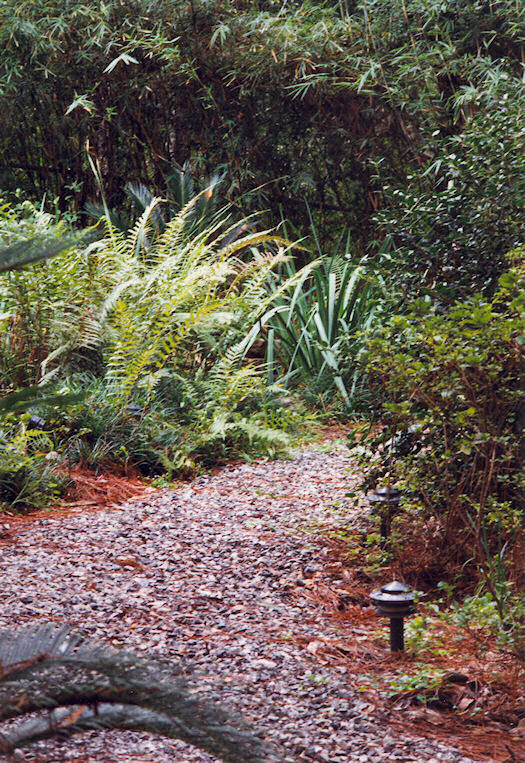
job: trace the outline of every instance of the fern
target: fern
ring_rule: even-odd
[[[33,216],[18,221],[11,213],[0,220],[0,242],[7,242],[8,246],[0,247],[1,270],[7,270],[0,279],[0,324],[1,336],[0,359],[0,385],[8,389],[49,379],[66,363],[70,353],[75,350],[95,346],[101,341],[102,330],[96,316],[97,289],[93,285],[88,262],[82,251],[93,234],[89,233],[74,237],[65,235],[60,227],[51,225],[49,216],[29,208]]]
[[[232,225],[228,218],[215,214],[207,217],[209,224],[202,227],[202,196],[185,200],[184,208],[164,225],[160,225],[161,200],[142,193],[145,209],[131,230],[123,232],[108,217],[99,224],[105,228],[104,238],[23,273],[8,274],[0,285],[0,327],[4,327],[0,360],[6,370],[5,388],[15,389],[20,380],[14,377],[36,367],[36,373],[27,382],[59,380],[67,374],[69,384],[75,389],[77,374],[96,368],[108,409],[107,422],[91,422],[89,410],[79,411],[79,429],[87,433],[76,439],[75,456],[98,467],[112,458],[125,463],[131,456],[151,472],[163,467],[170,473],[186,473],[193,467],[188,459],[201,435],[210,434],[210,421],[227,410],[228,432],[222,444],[233,453],[264,449],[263,438],[253,435],[251,420],[240,421],[241,410],[263,398],[263,371],[245,357],[262,325],[260,320],[274,300],[291,288],[301,276],[295,275],[269,295],[266,285],[274,269],[285,262],[290,244],[270,231],[253,232],[254,217]],[[173,401],[168,406],[170,419],[196,428],[168,447],[157,447],[153,420],[162,417],[155,398]],[[142,438],[135,448],[123,429],[127,407],[132,398],[153,416],[146,437],[153,437],[147,447]],[[16,218],[9,217],[10,236],[19,235]],[[35,225],[47,230],[51,221],[35,216]],[[14,364],[10,355],[20,346],[24,351]],[[148,454],[142,459],[140,450],[145,448]],[[267,445],[276,451],[280,445]]]
[[[287,242],[267,231],[249,234],[226,245],[217,241],[217,233],[225,227],[220,218],[189,241],[184,233],[184,221],[196,202],[193,198],[151,243],[148,239],[148,231],[159,200],[153,198],[132,231],[126,237],[114,230],[97,251],[97,257],[106,262],[112,258],[123,263],[122,272],[109,268],[115,287],[102,304],[98,320],[106,325],[108,378],[118,387],[123,402],[160,369],[198,368],[203,362],[208,369],[217,366],[215,377],[210,377],[210,389],[217,385],[227,399],[242,399],[240,388],[245,384],[248,393],[254,378],[254,370],[233,371],[232,354],[224,356],[221,349],[238,343],[257,315],[263,312],[268,298],[263,285],[269,273],[282,259],[281,249]],[[277,247],[277,253],[260,253],[255,246]],[[230,373],[230,382],[218,384],[218,375]],[[239,253],[249,251],[248,262],[240,260]],[[242,354],[237,351],[238,361],[242,361]]]
[[[257,453],[267,455],[286,454],[290,443],[289,437],[282,431],[262,426],[261,422],[251,418],[232,415],[230,411],[224,410],[217,410],[208,426],[207,431],[200,435],[195,447],[195,452],[201,455],[206,460],[206,453],[213,454],[213,462],[221,461],[221,456],[226,461],[233,453],[240,454]]]

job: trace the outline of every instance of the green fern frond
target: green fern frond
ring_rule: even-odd
[[[101,303],[97,317],[106,346],[107,375],[115,391],[119,388],[122,400],[126,400],[142,379],[149,378],[167,365],[174,371],[189,364],[197,369],[201,362],[207,365],[210,389],[218,386],[227,399],[240,399],[243,385],[250,391],[258,374],[254,370],[240,371],[243,360],[241,348],[237,346],[253,317],[264,313],[269,298],[264,286],[269,274],[284,258],[283,248],[289,243],[268,231],[247,234],[222,247],[219,234],[225,230],[224,219],[218,218],[209,226],[189,240],[183,227],[185,218],[193,207],[191,201],[177,214],[144,250],[151,219],[159,200],[153,199],[133,229],[126,237],[109,227],[111,235],[92,253],[112,284]],[[232,344],[235,348],[235,364],[231,355],[224,357],[224,351]],[[255,247],[277,247],[279,252],[260,251]],[[95,341],[95,332],[91,336],[86,325],[85,341]],[[237,256],[241,251],[250,253],[244,260]]]

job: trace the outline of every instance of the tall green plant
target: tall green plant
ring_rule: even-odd
[[[73,234],[63,226],[54,224],[51,216],[26,203],[13,208],[3,204],[0,217],[0,262],[3,272],[0,278],[0,389],[5,392],[51,379],[58,369],[67,362],[72,352],[93,347],[100,338],[99,329],[94,316],[94,309],[103,284],[94,284],[90,270],[89,241],[97,237],[95,233]]]
[[[214,236],[215,231],[224,229],[223,219],[188,240],[185,227],[186,208],[168,223],[165,230],[152,243],[149,234],[153,213],[160,200],[154,200],[129,234],[122,234],[108,222],[108,236],[98,245],[97,255],[106,271],[111,262],[113,286],[100,311],[99,320],[108,326],[108,338],[105,352],[108,378],[112,380],[124,403],[136,388],[152,390],[166,373],[201,374],[214,372],[210,379],[225,381],[219,397],[224,397],[232,383],[227,371],[242,360],[242,340],[268,302],[263,285],[269,274],[282,258],[282,253],[262,252],[258,248],[272,245],[282,249],[287,243],[268,231],[246,235],[223,247]],[[249,382],[246,370],[238,371],[243,374],[245,387]],[[231,349],[239,343],[238,352]]]
[[[336,390],[346,407],[354,405],[356,394],[363,382],[362,370],[357,360],[363,344],[362,337],[375,323],[387,303],[381,277],[368,269],[365,261],[355,264],[350,254],[341,252],[339,246],[331,257],[321,257],[299,272],[292,260],[281,265],[281,276],[298,281],[293,289],[289,289],[273,300],[271,308],[260,321],[267,324],[268,339],[267,354],[268,381],[277,381],[285,387],[302,386],[315,396],[332,395]]]

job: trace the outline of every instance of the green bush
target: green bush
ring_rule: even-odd
[[[424,300],[415,303],[411,314],[395,317],[384,330],[368,342],[368,370],[382,400],[378,416],[380,423],[367,440],[352,442],[365,471],[365,488],[382,482],[399,486],[406,491],[402,511],[395,523],[393,546],[400,566],[416,563],[418,577],[428,582],[458,577],[464,581],[475,578],[479,570],[503,617],[519,581],[518,545],[524,506],[525,474],[523,470],[524,376],[525,270],[518,265],[500,277],[500,288],[491,301],[477,294],[444,314]],[[516,259],[523,256],[523,250],[515,252]]]
[[[76,405],[49,420],[56,447],[70,463],[81,463],[97,472],[111,469],[124,470],[131,468],[147,476],[167,472],[185,476],[192,471],[193,466],[182,449],[184,438],[184,426],[173,417],[173,411],[165,407],[145,405],[144,400],[124,405],[118,400],[105,381],[84,375],[69,379],[70,388],[83,391],[84,399]],[[44,417],[48,413],[41,408]]]
[[[58,452],[69,463],[80,462],[96,470],[133,467],[145,475],[166,474],[169,478],[188,476],[197,466],[257,454],[272,455],[285,449],[289,439],[264,418],[264,411],[280,393],[266,393],[260,368],[245,358],[249,340],[260,330],[256,319],[266,311],[272,300],[263,286],[273,268],[282,261],[284,240],[268,232],[250,232],[252,224],[240,228],[223,214],[207,219],[197,196],[159,229],[160,199],[151,199],[134,228],[124,233],[106,219],[105,237],[88,245],[66,236],[64,228],[53,224],[52,217],[28,204],[2,207],[0,217],[0,247],[8,266],[0,279],[0,328],[4,330],[0,347],[0,389],[5,395],[0,406],[3,412],[30,410],[46,420],[46,442],[36,454],[20,439],[0,457],[0,500],[22,506],[29,494],[42,501],[59,478],[45,457],[48,451]],[[11,421],[9,436],[23,439],[23,424]],[[54,259],[32,262],[36,249],[40,257],[59,253]],[[12,269],[13,247],[18,258]],[[278,418],[278,405],[272,416]]]
[[[276,221],[281,209],[298,224],[307,227],[306,198],[324,232],[336,233],[346,224],[362,242],[371,229],[370,216],[377,210],[378,196],[370,177],[369,158],[381,157],[401,182],[407,172],[425,162],[426,148],[421,131],[441,129],[449,135],[462,127],[461,115],[455,114],[453,98],[463,88],[479,83],[478,62],[500,67],[516,81],[512,99],[520,86],[523,38],[523,9],[515,0],[370,0],[355,2],[208,0],[147,0],[65,3],[48,0],[5,0],[0,6],[0,186],[11,191],[21,187],[26,195],[80,211],[97,196],[96,184],[89,169],[88,151],[99,156],[110,205],[121,205],[126,183],[139,181],[161,194],[174,167],[189,161],[199,179],[228,169],[227,197],[242,196],[244,210],[270,208]]]
[[[4,420],[2,433],[2,444],[0,448],[0,510],[5,507],[17,511],[24,511],[45,506],[51,498],[60,495],[68,480],[56,470],[58,454],[53,451],[52,441],[45,433],[27,428],[26,424],[17,426]]]
[[[498,286],[498,278],[507,268],[505,253],[523,242],[525,231],[523,208],[525,197],[525,136],[522,125],[525,118],[525,88],[518,87],[504,71],[495,65],[484,71],[484,88],[466,88],[457,96],[456,103],[471,112],[462,130],[451,136],[438,130],[425,140],[427,162],[400,184],[393,182],[380,162],[377,167],[384,207],[376,216],[376,247],[380,245],[385,256],[384,270],[393,286],[405,296],[417,297],[427,293],[449,306],[456,298],[466,298],[478,291],[492,297]]]
[[[22,264],[26,263],[28,255],[46,257],[57,255],[50,259],[19,266],[0,275],[0,391],[5,392],[56,377],[73,363],[80,367],[84,357],[96,356],[96,349],[102,339],[102,327],[98,319],[99,307],[109,287],[108,280],[99,272],[96,279],[87,242],[78,236],[74,237],[66,226],[54,224],[52,217],[26,202],[12,207],[5,203],[0,206],[0,247],[5,251],[19,250]]]
[[[97,472],[110,469],[137,470],[145,476],[164,475],[171,479],[188,477],[200,467],[256,455],[273,456],[286,451],[290,437],[261,418],[265,395],[253,402],[253,410],[245,410],[243,405],[224,407],[220,398],[211,401],[210,394],[215,388],[213,382],[185,380],[167,376],[161,391],[153,397],[137,397],[124,403],[115,395],[112,385],[100,380],[85,376],[72,378],[69,383],[72,390],[84,390],[84,400],[50,421],[54,433],[56,449],[71,463],[82,463]]]

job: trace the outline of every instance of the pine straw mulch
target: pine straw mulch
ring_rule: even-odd
[[[342,543],[328,540],[334,546],[331,565],[296,589],[295,594],[317,602],[338,625],[342,637],[319,640],[303,645],[321,664],[346,667],[349,682],[360,692],[367,706],[364,711],[375,719],[400,731],[456,746],[470,757],[500,763],[517,763],[525,760],[525,666],[515,655],[499,647],[494,636],[472,623],[466,628],[436,617],[431,608],[419,605],[417,614],[425,617],[428,625],[421,643],[401,654],[391,654],[389,650],[388,620],[378,616],[370,603],[370,593],[379,583],[360,569],[351,569],[342,557]],[[436,675],[431,687],[425,687],[425,678]],[[414,677],[413,688],[408,685],[408,676]],[[379,578],[385,583],[385,570]]]
[[[68,488],[62,499],[55,502],[48,508],[21,514],[9,511],[2,512],[0,519],[0,545],[10,543],[16,530],[22,527],[26,527],[43,519],[55,518],[100,511],[117,506],[127,500],[140,500],[156,489],[148,485],[132,469],[126,472],[116,469],[114,473],[107,471],[98,475],[83,465],[76,465],[67,471]]]

